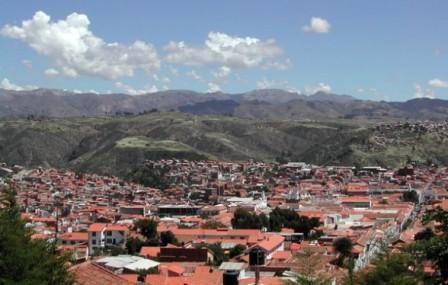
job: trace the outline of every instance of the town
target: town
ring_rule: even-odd
[[[9,182],[17,192],[16,198],[21,210],[21,217],[32,232],[32,239],[43,239],[57,244],[58,251],[69,253],[72,257],[71,269],[80,284],[98,284],[98,280],[112,284],[243,284],[281,284],[298,273],[314,278],[319,275],[329,279],[331,284],[340,284],[349,272],[343,264],[344,252],[335,245],[348,241],[353,258],[352,270],[356,272],[365,269],[380,252],[387,248],[393,251],[413,242],[416,235],[426,230],[422,218],[425,211],[438,207],[448,211],[448,170],[442,167],[411,164],[395,169],[372,166],[357,168],[350,166],[318,166],[300,162],[279,163],[212,161],[167,160],[145,161],[137,181],[64,170],[39,168],[31,169],[3,164],[0,169],[1,183]],[[438,273],[435,264],[426,263],[423,272],[429,277]]]

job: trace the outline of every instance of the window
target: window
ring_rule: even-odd
[[[92,236],[95,237],[96,237],[96,232],[92,232]]]
[[[94,244],[96,244],[96,240],[92,240],[92,244],[96,245]]]
[[[65,240],[64,240],[62,240],[62,244],[64,244],[65,246],[66,242]]]
[[[112,236],[112,232],[111,231],[107,231],[106,234],[108,236]]]
[[[107,239],[107,243],[112,243],[112,239]]]
[[[71,241],[71,245],[74,245],[75,243],[75,241]]]

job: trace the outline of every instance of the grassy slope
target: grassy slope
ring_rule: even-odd
[[[282,154],[290,159],[307,161],[318,164],[378,164],[388,166],[395,166],[408,158],[419,160],[431,159],[447,163],[448,146],[444,137],[436,138],[434,134],[426,134],[414,139],[415,134],[408,134],[408,140],[416,142],[412,146],[408,144],[389,144],[382,148],[369,148],[369,141],[374,133],[371,128],[359,127],[358,122],[349,120],[326,122],[304,121],[263,121],[211,115],[198,116],[180,113],[152,113],[143,116],[111,118],[104,117],[92,118],[69,118],[38,121],[18,120],[0,120],[0,161],[30,166],[38,165],[71,168],[118,175],[125,175],[146,159],[172,158],[242,160],[251,159],[271,161]]]

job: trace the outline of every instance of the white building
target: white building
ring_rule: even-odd
[[[97,249],[102,248],[119,246],[124,248],[129,231],[127,226],[116,224],[104,224],[96,223],[90,225],[88,231],[88,236],[89,254],[93,254]]]

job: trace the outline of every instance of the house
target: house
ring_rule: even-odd
[[[89,236],[87,232],[67,232],[60,235],[59,234],[58,240],[58,244],[61,245],[84,245],[88,244],[89,239],[88,236]]]
[[[284,243],[285,239],[283,236],[279,235],[269,235],[264,237],[266,238],[264,239],[255,245],[255,247],[257,247],[264,251],[265,255],[265,257],[267,260],[272,258],[273,254],[278,251],[283,251],[284,249]]]
[[[88,229],[89,253],[92,254],[99,248],[104,248],[117,246],[124,247],[126,242],[129,231],[128,227],[123,225],[113,224],[106,224],[96,223],[90,225]]]

